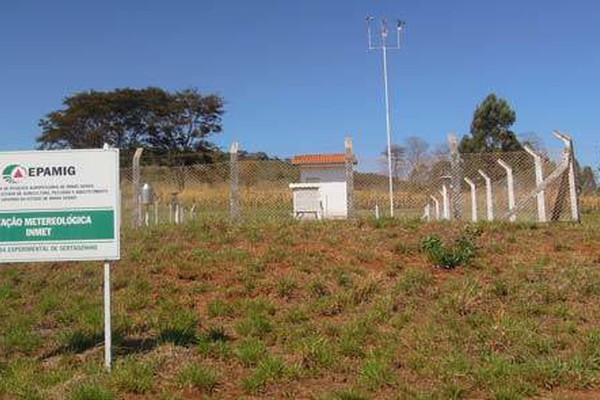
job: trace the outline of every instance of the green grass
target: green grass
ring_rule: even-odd
[[[114,364],[110,375],[103,370],[102,272],[100,263],[58,263],[4,266],[0,271],[0,398],[15,399],[220,398],[401,399],[455,399],[600,398],[600,213],[587,212],[582,225],[424,223],[389,219],[305,223],[268,221],[231,224],[222,219],[198,221],[181,226],[160,226],[141,231],[123,230],[123,258],[113,269],[113,310]],[[420,243],[429,238],[438,238],[448,258],[437,263]],[[444,269],[460,258],[460,268]]]
[[[251,371],[249,376],[242,380],[241,385],[244,390],[249,393],[257,393],[264,389],[267,384],[277,382],[283,378],[286,372],[286,365],[280,358],[272,357],[268,357],[262,361]]]
[[[250,338],[241,342],[235,350],[235,354],[237,358],[244,366],[248,367],[257,365],[259,361],[266,357],[267,353],[267,349],[264,343],[257,339]]]
[[[178,380],[183,387],[190,387],[205,392],[211,392],[215,390],[219,383],[219,374],[213,369],[202,365],[194,364],[196,363],[188,365],[181,370],[177,376]]]
[[[129,357],[119,361],[116,365],[111,377],[114,384],[119,390],[127,393],[138,394],[144,394],[149,392],[155,383],[157,370],[153,361],[137,358]]]
[[[112,390],[104,386],[96,384],[82,384],[75,387],[71,392],[70,396],[70,400],[111,400],[116,399],[116,397]]]

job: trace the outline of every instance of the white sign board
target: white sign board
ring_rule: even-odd
[[[71,260],[116,260],[120,258],[119,175],[119,149],[93,149],[89,150],[32,151],[0,153],[0,242],[0,262],[21,262]]]

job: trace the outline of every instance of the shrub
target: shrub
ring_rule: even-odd
[[[474,242],[474,238],[473,234],[466,232],[457,239],[452,247],[447,248],[439,237],[435,235],[430,235],[426,237],[421,241],[420,246],[421,251],[425,252],[430,262],[437,266],[447,269],[452,269],[459,266],[464,266],[468,265],[475,254],[476,247]]]

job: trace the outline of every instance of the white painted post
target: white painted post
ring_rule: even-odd
[[[486,200],[487,216],[487,220],[489,221],[493,221],[494,217],[493,208],[493,199],[492,186],[490,177],[481,170],[478,170],[478,173],[484,178],[486,186]]]
[[[581,218],[580,215],[578,193],[577,194],[575,171],[574,165],[575,163],[575,159],[573,142],[570,136],[565,134],[558,131],[553,131],[554,135],[561,140],[562,140],[565,146],[565,153],[568,153],[569,157],[569,166],[567,171],[568,175],[569,189],[569,193],[571,208],[571,212],[572,220],[575,221],[580,222]]]
[[[104,334],[105,340],[105,368],[107,372],[111,372],[112,360],[112,338],[111,331],[112,333],[111,322],[111,297],[110,293],[111,289],[110,278],[110,263],[106,262],[104,264],[104,283],[103,287],[104,301],[104,326],[105,330]],[[106,150],[110,149],[110,145],[105,143],[102,149]],[[138,156],[138,168],[139,166],[139,156],[141,156],[141,150],[135,152]],[[139,168],[138,170],[138,191],[139,189]],[[135,204],[135,205],[140,212],[139,203]],[[139,212],[136,216],[141,217]],[[139,196],[136,196],[138,200],[139,202]]]
[[[509,211],[513,210],[515,206],[514,187],[514,183],[513,172],[512,168],[507,163],[500,159],[496,160],[505,170],[507,174],[507,181],[508,199],[508,203]],[[510,216],[509,220],[512,222],[516,221],[516,215],[514,214]]]
[[[450,218],[450,208],[448,191],[447,187],[444,183],[442,186],[442,191],[439,193],[442,195],[443,203],[443,218],[447,220],[451,219]]]
[[[542,162],[541,156],[528,146],[524,144],[524,150],[528,153],[534,158],[535,166],[535,170],[536,186],[540,186],[543,181],[543,177]],[[545,202],[545,191],[543,190],[537,194],[537,198],[538,222],[546,222],[547,220]]]
[[[141,195],[140,174],[140,161],[144,148],[137,148],[134,154],[132,161],[132,184],[133,206],[133,225],[136,229],[142,226],[142,205],[140,199]],[[107,146],[105,143],[105,147]]]
[[[478,219],[477,214],[477,202],[476,191],[476,187],[473,181],[466,177],[464,177],[465,182],[470,186],[471,192],[471,210],[472,218],[471,218],[473,222],[477,222]]]
[[[430,195],[430,198],[433,200],[435,209],[435,216],[436,220],[439,220],[440,218],[440,204],[438,199],[432,195]]]
[[[428,202],[424,207],[424,213],[422,219],[423,219],[428,222],[431,220],[431,213],[430,208],[431,206]]]
[[[375,218],[378,219],[379,219],[380,215],[379,211],[379,207],[378,204],[375,204]]]
[[[105,330],[104,334],[105,338],[105,368],[109,373],[111,370],[112,359],[111,354],[112,343],[111,330],[111,310],[110,281],[110,263],[106,262],[104,264],[104,324]]]
[[[160,200],[161,199],[157,198],[154,204],[154,219],[155,225],[158,225],[159,223],[158,207]]]

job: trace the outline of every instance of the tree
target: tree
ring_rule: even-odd
[[[591,166],[584,166],[581,170],[578,165],[576,165],[579,175],[579,181],[581,188],[581,193],[588,195],[594,193],[597,189],[597,184],[595,175]]]
[[[416,179],[424,170],[424,165],[426,161],[427,153],[429,145],[425,140],[415,136],[411,136],[406,139],[406,160],[409,173],[409,176]]]
[[[534,132],[527,132],[520,134],[518,138],[520,143],[523,145],[526,145],[539,154],[547,155],[548,152],[545,146],[542,138]]]
[[[509,129],[516,122],[516,114],[507,101],[498,97],[492,93],[485,98],[481,104],[475,110],[470,130],[470,136],[464,136],[461,141],[459,147],[460,153],[506,152],[522,150],[522,147],[517,139],[515,133]]]
[[[121,149],[123,154],[131,154],[136,147],[143,146],[151,153],[165,157],[169,164],[187,164],[200,161],[210,161],[217,150],[208,140],[210,135],[221,132],[221,117],[223,113],[223,99],[216,94],[202,95],[195,88],[172,93],[153,87],[143,89],[132,89],[128,88],[105,92],[92,91],[77,93],[68,97],[63,100],[64,108],[47,114],[39,123],[43,133],[37,138],[40,149],[82,148],[97,148],[106,143]]]
[[[391,158],[392,170],[392,176],[398,179],[402,177],[406,163],[406,148],[400,145],[396,144],[392,144],[390,147]],[[386,166],[387,164],[387,160],[388,152],[386,147],[380,154],[386,157]]]

